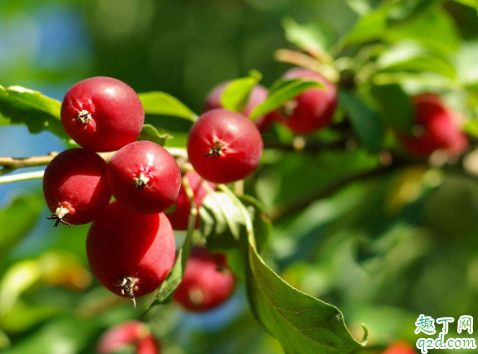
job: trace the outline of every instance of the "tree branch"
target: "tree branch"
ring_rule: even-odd
[[[40,166],[47,165],[54,157],[58,155],[58,152],[52,152],[47,155],[43,156],[37,156],[22,158],[16,158],[10,157],[0,156],[0,166],[3,166],[5,169],[12,170],[20,168]]]
[[[43,177],[44,171],[39,171],[7,176],[2,176],[17,169],[31,167],[44,166],[49,164],[53,159],[53,158],[59,154],[58,152],[50,152],[49,154],[42,156],[36,156],[21,158],[17,158],[4,156],[0,156],[0,180],[0,184],[25,180],[34,179],[39,179]],[[187,161],[187,153],[185,149],[179,148],[164,148],[174,157],[175,157],[181,169],[192,169]],[[109,161],[116,152],[108,152],[106,153],[98,153],[105,161]]]
[[[45,171],[36,171],[34,172],[30,172],[17,174],[6,176],[1,176],[0,179],[0,184],[3,184],[13,182],[22,181],[26,180],[39,179],[43,178],[44,172]]]

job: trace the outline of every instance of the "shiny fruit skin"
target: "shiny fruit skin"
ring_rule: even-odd
[[[276,111],[272,114],[275,119],[286,125],[296,134],[308,134],[313,133],[331,124],[337,103],[337,90],[334,84],[333,84],[319,74],[310,70],[302,68],[293,68],[283,75],[282,79],[296,79],[300,78],[318,81],[324,84],[325,88],[315,88],[309,89],[303,92],[298,96],[291,100],[281,109]]]
[[[178,303],[186,310],[194,312],[201,312],[211,310],[219,306],[231,297],[235,287],[235,280],[234,276],[227,268],[226,261],[224,255],[218,254],[211,254],[207,249],[195,246],[192,250],[187,262],[186,269],[181,283],[175,292],[173,297],[174,301]]]
[[[469,145],[465,134],[461,132],[455,119],[454,114],[451,110],[444,106],[439,97],[433,94],[423,94],[413,98],[413,102],[415,109],[415,124],[421,127],[421,134],[418,136],[398,136],[402,144],[409,154],[417,158],[425,158],[429,156],[436,150],[444,150],[453,155],[458,155],[465,151]]]
[[[59,154],[50,162],[45,171],[43,182],[43,188],[45,199],[50,210],[54,215],[59,207],[64,208],[67,213],[62,219],[66,223],[76,225],[85,224],[94,220],[99,217],[108,204],[111,197],[111,193],[108,187],[106,177],[106,170],[107,164],[100,156],[93,152],[83,149],[78,148],[67,150]]]
[[[141,131],[144,121],[144,110],[137,94],[131,87],[119,80],[107,77],[95,77],[79,81],[69,89],[64,98],[61,109],[61,121],[67,134],[81,146],[92,151],[101,152],[117,150],[137,139]]]
[[[154,338],[145,324],[138,321],[130,321],[121,324],[110,329],[101,337],[98,346],[98,354],[112,354],[120,350],[126,346],[131,345],[136,346],[136,354],[160,354],[160,349]]]
[[[260,85],[256,85],[251,91],[248,101],[244,109],[241,113],[246,116],[249,117],[254,108],[265,101],[268,96],[268,90],[264,86]],[[206,101],[203,107],[203,113],[214,109],[218,109],[223,108],[220,101],[223,93],[227,86],[231,82],[225,82],[218,85],[211,90],[206,97]],[[273,116],[269,115],[265,115],[267,116],[262,116],[255,120],[254,123],[261,133],[263,133],[268,130],[271,125],[273,121]]]
[[[187,147],[189,160],[198,174],[207,180],[216,183],[231,183],[243,179],[252,173],[258,166],[262,155],[263,145],[260,133],[254,124],[246,117],[241,114],[221,109],[217,109],[204,113],[193,126],[189,135]]]
[[[191,205],[189,199],[183,186],[182,185],[179,194],[173,205],[175,206],[175,210],[171,213],[167,214],[168,219],[169,219],[174,230],[182,231],[187,230],[188,226]],[[207,196],[207,190],[203,187],[201,178],[196,172],[188,172],[184,175],[188,180],[189,185],[194,194],[194,200],[197,208],[201,207],[203,199]],[[205,182],[214,190],[216,189],[215,185],[209,182]],[[196,228],[199,226],[199,215],[197,215]]]
[[[181,174],[177,163],[172,155],[164,148],[150,141],[137,141],[122,148],[116,153],[108,164],[107,175],[108,184],[115,199],[125,207],[136,213],[145,214],[156,214],[169,208],[177,198],[181,185]]]
[[[167,218],[164,214],[146,215],[137,214],[123,207],[117,202],[112,202],[104,212],[92,225],[88,233],[86,248],[89,263],[93,273],[100,283],[107,289],[120,296],[131,297],[127,293],[121,294],[122,287],[117,287],[123,278],[130,277],[135,279],[137,288],[134,292],[134,297],[140,297],[157,289],[166,278],[175,261],[175,241],[173,231]]]

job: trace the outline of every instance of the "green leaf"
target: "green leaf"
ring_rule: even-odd
[[[219,250],[224,251],[230,249],[239,247],[239,243],[241,235],[245,235],[245,222],[241,212],[234,200],[231,199],[229,195],[223,192],[215,192],[207,195],[204,199],[199,212],[201,219],[200,228],[201,232],[206,239],[208,248],[214,250]],[[250,215],[256,234],[256,240],[259,251],[263,249],[272,234],[272,225],[262,204],[251,196],[243,195],[245,196],[238,197]]]
[[[352,29],[345,37],[343,41],[343,46],[347,46],[364,43],[371,40],[378,39],[383,32],[387,29],[387,14],[389,6],[383,6],[371,12],[359,19],[355,26]]]
[[[316,56],[319,56],[326,51],[329,46],[327,35],[321,27],[316,22],[307,24],[299,24],[292,18],[288,17],[282,21],[282,25],[285,31],[285,36],[287,40],[301,49]]]
[[[228,195],[223,192],[214,192],[209,194],[205,197],[199,210],[200,220],[200,230],[202,234],[206,239],[208,247],[213,250],[224,250],[236,247],[240,238],[241,228],[244,222],[240,211]]]
[[[460,43],[460,36],[453,17],[445,10],[439,7],[435,7],[425,12],[420,16],[412,21],[407,22],[406,24],[392,27],[381,35],[384,40],[390,43],[396,43],[405,40],[412,40],[418,42],[423,46],[445,54],[453,53],[458,50]]]
[[[141,132],[140,135],[137,140],[146,140],[154,142],[158,144],[159,145],[164,146],[166,142],[167,139],[171,139],[173,137],[167,133],[164,129],[160,128],[159,130],[155,127],[152,125],[148,124],[144,124]]]
[[[248,212],[251,219],[254,230],[255,240],[257,250],[260,252],[264,249],[272,235],[273,230],[273,226],[263,205],[256,199],[251,196],[247,195],[237,196]]]
[[[0,317],[3,317],[14,305],[20,295],[41,279],[43,270],[40,263],[36,260],[25,260],[20,262],[14,263],[11,267],[7,269],[0,281]]]
[[[173,267],[167,277],[161,285],[157,292],[156,297],[152,304],[150,305],[146,311],[147,312],[154,306],[168,303],[172,300],[172,296],[174,292],[181,282],[185,269],[187,261],[193,245],[193,232],[188,232],[182,246],[178,251],[175,263]]]
[[[357,342],[350,333],[345,324],[343,316],[339,309],[333,306],[299,291],[288,284],[269,268],[261,258],[249,238],[248,247],[248,260],[247,287],[248,297],[253,313],[259,321],[282,345],[286,353],[300,354],[319,353],[348,353],[359,348],[366,343],[368,333],[364,326],[365,333],[362,344]]]
[[[348,353],[353,350],[361,348],[361,344],[354,339],[345,325],[342,313],[335,307],[303,293],[289,285],[268,267],[261,258],[256,248],[256,240],[254,236],[255,227],[246,206],[224,186],[218,186],[222,191],[229,196],[241,213],[248,234],[241,240],[246,243],[247,251],[246,266],[248,299],[255,317],[282,345],[286,353],[302,354],[315,353]],[[365,331],[364,343],[367,338],[367,331]]]
[[[376,40],[382,40],[389,43],[395,43],[404,39],[411,40],[415,40],[430,48],[438,50],[445,53],[451,52],[457,49],[459,44],[459,35],[454,22],[450,15],[443,9],[437,6],[443,0],[406,0],[404,1],[386,2],[378,8],[370,12],[359,20],[355,26],[343,40],[342,46],[346,47],[352,45],[362,44],[369,41]]]
[[[288,101],[296,97],[306,90],[313,88],[318,88],[325,89],[322,83],[315,81],[303,79],[292,79],[288,80],[278,80],[270,89],[268,98],[251,112],[250,117],[253,121],[271,112],[280,107]]]
[[[474,136],[472,137],[478,138],[478,120],[474,119],[469,119],[463,127],[463,131],[468,134]]]
[[[456,65],[460,82],[466,85],[476,85],[478,82],[478,67],[476,64],[476,59],[478,56],[478,41],[473,41],[463,42],[461,47],[457,55],[456,61]]]
[[[371,1],[367,0],[346,0],[346,4],[356,13],[360,16],[364,16],[371,12],[373,9],[372,4],[371,6]]]
[[[39,92],[18,86],[13,86],[6,88],[0,85],[0,115],[9,119],[11,124],[22,124],[26,125],[31,133],[38,133],[42,131],[49,131],[60,137],[67,139],[68,137],[61,124],[60,119],[60,115],[61,103],[58,101],[43,95]]]
[[[186,236],[182,246],[179,250],[173,267],[165,280],[158,289],[155,300],[153,302],[146,311],[147,312],[155,305],[164,304],[170,302],[173,294],[181,282],[185,271],[187,262],[193,245],[193,236],[195,231],[195,227],[197,219],[197,209],[194,202],[194,193],[189,184],[188,179],[184,177],[182,181],[182,185],[191,203],[190,214],[188,217],[188,224]]]
[[[388,84],[384,85],[374,85],[372,88],[372,93],[381,107],[381,112],[383,116],[392,128],[396,129],[401,132],[406,134],[410,134],[413,124],[415,115],[414,108],[410,99],[400,86],[395,84]]]
[[[198,118],[196,114],[192,111],[184,104],[174,97],[164,92],[156,91],[154,92],[140,93],[139,96],[143,106],[146,114],[170,116],[182,118],[195,122]]]
[[[206,239],[208,249],[225,253],[227,256],[229,268],[240,278],[245,278],[245,273],[246,251],[239,239],[246,237],[246,228],[245,221],[240,208],[238,208],[237,203],[227,194],[223,192],[216,192],[206,196],[200,209],[200,215],[201,219],[200,228],[203,235]],[[259,252],[264,248],[271,236],[272,232],[272,224],[269,219],[264,208],[261,203],[252,197],[247,195],[238,197],[250,216],[256,235],[256,242]]]
[[[249,99],[249,96],[252,90],[258,83],[262,77],[260,73],[256,71],[251,71],[248,77],[244,78],[237,79],[232,81],[228,84],[221,97],[221,104],[224,109],[230,110],[236,112],[242,112],[246,106]]]
[[[445,57],[427,49],[415,42],[401,42],[382,54],[377,61],[377,66],[380,71],[400,71],[423,72],[435,73],[453,79],[457,77],[457,73],[453,64]]]
[[[422,14],[430,9],[430,7],[435,6],[445,1],[443,0],[402,0],[391,5],[388,12],[388,19],[389,25],[396,25],[400,24],[404,21],[408,21]]]
[[[378,73],[373,76],[373,81],[378,84],[382,85],[387,84],[397,84],[404,88],[405,91],[411,94],[419,94],[425,92],[433,92],[440,93],[444,90],[459,90],[462,88],[455,80],[439,75],[428,73],[418,73],[396,72],[381,72],[383,73]]]
[[[373,110],[366,104],[355,96],[344,91],[339,91],[339,100],[343,108],[347,113],[354,128],[357,133],[360,140],[365,146],[369,150],[372,152],[377,152],[382,146],[384,135],[384,125],[377,112]]]
[[[0,228],[1,232],[0,243],[0,259],[4,260],[7,253],[12,248],[24,237],[32,230],[40,214],[43,203],[37,195],[29,195],[27,196],[20,196],[13,200],[10,205],[0,210]]]

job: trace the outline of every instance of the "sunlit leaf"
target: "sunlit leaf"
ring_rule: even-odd
[[[444,57],[427,49],[415,42],[401,42],[383,53],[377,60],[377,66],[379,70],[401,71],[418,72],[428,72],[438,74],[447,77],[454,78],[458,75],[452,63]]]
[[[255,120],[271,112],[280,107],[287,102],[301,94],[305,90],[313,88],[319,88],[324,89],[324,85],[320,82],[303,79],[292,79],[288,80],[279,80],[271,87],[268,98],[262,103],[254,108],[250,115],[251,120]]]
[[[215,192],[206,196],[200,209],[200,215],[201,219],[200,228],[202,234],[206,237],[208,248],[215,250],[225,250],[239,247],[240,236],[245,234],[245,222],[241,211],[233,200],[225,192]],[[259,251],[264,247],[271,235],[272,231],[272,224],[268,218],[265,210],[261,203],[250,196],[245,195],[239,198],[249,213],[256,232],[256,240]]]
[[[381,38],[390,43],[397,43],[405,40],[418,42],[425,47],[447,55],[458,50],[460,43],[460,36],[455,22],[452,16],[447,11],[440,7],[433,7],[422,13],[419,17],[398,26],[394,26],[385,32]]]
[[[7,270],[0,281],[0,317],[6,314],[16,301],[21,294],[41,279],[42,271],[40,264],[37,260],[26,260],[14,264],[9,268]]]
[[[206,237],[207,247],[214,251],[219,251],[227,254],[228,264],[232,271],[241,278],[245,278],[245,268],[244,268],[246,253],[240,241],[240,237],[245,237],[246,233],[245,221],[241,211],[229,195],[223,192],[216,192],[206,196],[200,209],[201,222],[200,227],[202,234]],[[248,212],[253,223],[256,235],[256,243],[259,250],[262,250],[267,243],[272,233],[272,224],[269,219],[263,206],[255,199],[249,196],[240,196],[240,200]]]
[[[462,43],[462,45],[457,55],[456,62],[456,66],[458,73],[459,78],[462,83],[466,85],[476,85],[478,82],[478,65],[476,65],[476,59],[478,56],[478,41],[467,41]]]
[[[58,101],[43,95],[39,92],[18,86],[13,86],[6,88],[0,85],[0,115],[9,119],[11,124],[21,124],[26,125],[31,133],[38,133],[42,131],[49,131],[62,138],[68,138],[60,122],[60,115],[61,103]]]
[[[166,130],[160,128],[160,129],[157,128],[152,125],[148,124],[144,124],[142,129],[140,135],[137,140],[148,140],[154,142],[159,145],[164,146],[167,140],[172,138],[172,136],[167,133]]]
[[[154,92],[140,93],[139,96],[143,106],[146,114],[159,115],[171,116],[176,117],[183,118],[194,122],[197,118],[197,115],[192,111],[184,104],[174,97],[164,92],[156,91]]]
[[[317,23],[299,24],[292,18],[287,18],[282,21],[282,26],[284,27],[286,39],[297,46],[301,49],[315,56],[319,56],[326,51],[329,46],[327,35],[323,29]]]
[[[474,119],[469,119],[463,127],[463,131],[475,137],[476,138],[478,138],[478,120]]]
[[[373,11],[372,5],[370,0],[346,0],[347,5],[356,13],[361,16],[364,16]]]
[[[256,71],[251,71],[250,75],[247,77],[234,80],[230,82],[225,89],[221,97],[221,104],[224,109],[230,110],[236,112],[242,112],[247,104],[251,91],[258,83],[261,79],[261,74]]]
[[[269,268],[261,258],[249,240],[248,245],[248,262],[247,289],[249,301],[256,317],[273,337],[280,341],[286,353],[302,354],[317,353],[348,353],[361,347],[363,345],[354,339],[346,327],[343,316],[339,309],[333,306],[299,291],[288,284]],[[368,334],[364,326],[365,334],[362,344],[366,343]]]
[[[430,10],[430,7],[435,6],[445,1],[443,0],[402,0],[391,5],[388,12],[388,17],[389,25],[396,25],[400,24],[404,21],[409,21],[422,14],[425,12]]]
[[[405,1],[388,2],[384,2],[381,6],[362,17],[343,40],[343,46],[347,46],[359,44],[374,40],[381,40],[391,43],[395,43],[405,39],[418,41],[428,47],[439,50],[443,52],[449,52],[457,49],[459,42],[459,37],[454,23],[449,14],[438,6],[443,0],[426,0],[422,1],[412,0],[403,0]]]

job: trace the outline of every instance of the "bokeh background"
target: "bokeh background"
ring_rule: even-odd
[[[445,171],[412,165],[391,173],[351,182],[305,207],[299,207],[276,221],[273,237],[265,256],[269,264],[291,284],[342,309],[347,323],[358,339],[361,335],[361,322],[370,329],[370,351],[380,351],[397,338],[415,343],[414,324],[420,313],[436,317],[469,315],[478,316],[478,183],[475,178],[456,171]],[[158,90],[169,92],[197,112],[201,109],[207,91],[220,82],[246,75],[252,68],[261,71],[266,86],[276,80],[289,66],[273,60],[275,49],[292,47],[286,42],[281,22],[289,16],[300,23],[316,22],[335,39],[347,32],[359,18],[355,10],[362,3],[373,5],[379,1],[302,0],[0,0],[0,85],[23,85],[60,100],[71,85],[82,79],[93,76],[110,76],[125,81],[138,92]],[[0,185],[0,353],[29,353],[47,354],[93,353],[99,336],[108,328],[124,320],[139,318],[149,300],[140,301],[140,309],[134,310],[130,303],[116,298],[98,285],[89,272],[84,249],[87,226],[53,230],[45,218],[49,213],[43,202],[40,180]],[[234,298],[219,309],[203,315],[189,315],[173,305],[155,310],[148,320],[167,353],[282,353],[280,345],[257,324],[248,309],[243,286],[239,286]],[[353,152],[336,150],[312,154],[273,152],[266,154],[263,167],[246,186],[246,191],[256,196],[271,210],[329,188],[339,179],[361,172],[377,163],[377,157],[359,149]],[[0,155],[20,157],[44,154],[65,149],[60,139],[47,132],[31,135],[24,126],[1,126],[0,131]],[[476,10],[454,2],[447,2],[438,9],[445,26],[451,26],[451,41],[478,40],[478,19]],[[189,122],[174,123],[165,118],[159,125],[182,132],[188,131]],[[471,51],[468,60],[477,60]]]

